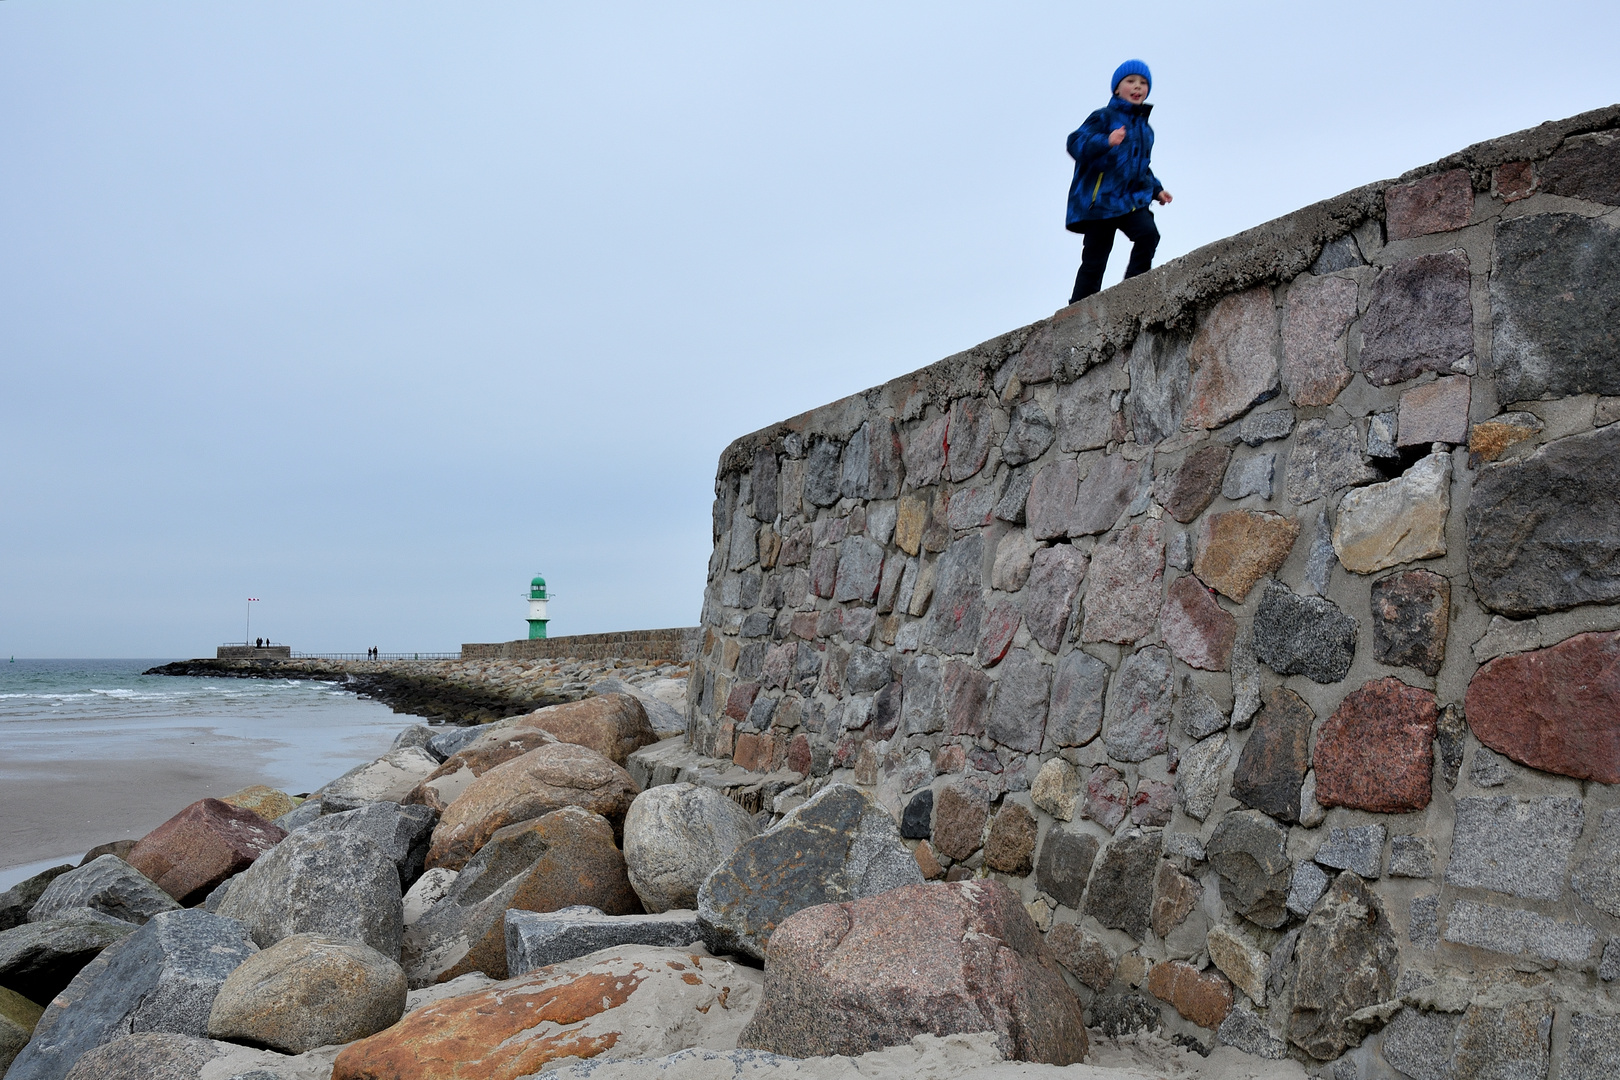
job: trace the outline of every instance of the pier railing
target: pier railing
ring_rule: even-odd
[[[294,651],[291,655],[291,659],[322,660],[358,660],[404,661],[417,660],[425,661],[434,660],[461,660],[461,651],[451,652],[386,652],[375,655],[364,652],[347,652],[319,653]]]

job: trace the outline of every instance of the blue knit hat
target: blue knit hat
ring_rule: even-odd
[[[1148,65],[1139,59],[1131,59],[1121,64],[1114,72],[1110,86],[1111,93],[1115,92],[1123,79],[1131,75],[1138,75],[1148,82],[1151,90],[1152,77]]]

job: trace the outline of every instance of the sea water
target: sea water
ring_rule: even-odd
[[[229,791],[197,790],[216,778],[266,783],[292,794],[308,793],[352,767],[385,753],[396,733],[415,719],[342,689],[340,684],[316,680],[154,676],[141,674],[164,660],[0,660],[0,891],[46,867],[81,854],[90,844],[129,834],[129,822],[120,820],[119,792],[160,821],[196,799]],[[44,782],[82,790],[84,797],[69,806],[106,804],[83,821],[54,821],[41,796]],[[71,839],[102,835],[72,852]],[[53,833],[68,845],[59,851],[51,845]]]

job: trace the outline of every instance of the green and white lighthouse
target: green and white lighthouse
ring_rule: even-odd
[[[529,626],[529,639],[545,639],[547,635],[547,593],[545,579],[537,574],[531,581],[529,597],[529,612],[527,621]]]

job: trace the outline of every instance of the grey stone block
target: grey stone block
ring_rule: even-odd
[[[1439,940],[1438,921],[1439,896],[1436,894],[1412,898],[1409,910],[1409,940],[1417,947],[1431,950],[1437,948]]]
[[[1366,879],[1375,879],[1381,876],[1384,843],[1387,833],[1382,825],[1367,825],[1348,828],[1335,828],[1330,831],[1329,838],[1316,853],[1315,860],[1320,865],[1336,869],[1348,869]]]
[[[0,932],[27,923],[29,912],[53,880],[75,869],[73,863],[64,863],[27,878],[0,894]]]
[[[1560,1080],[1613,1080],[1616,1074],[1616,1063],[1620,1061],[1620,1016],[1576,1013],[1571,1018],[1568,1049],[1560,1072]]]
[[[1620,548],[1620,426],[1609,426],[1587,434],[1572,435],[1547,444],[1526,458],[1487,465],[1478,472],[1467,512],[1468,558],[1473,584],[1481,602],[1493,611],[1515,619],[1620,598],[1620,564],[1595,554]]]
[[[815,506],[830,506],[839,500],[841,445],[822,437],[813,441],[806,458],[803,498]]]
[[[428,752],[442,761],[463,749],[470,743],[491,730],[489,725],[477,724],[476,725],[456,726],[442,729],[432,737],[425,748]]]
[[[1281,1037],[1270,1030],[1263,1019],[1246,1006],[1239,1005],[1230,1012],[1217,1030],[1216,1037],[1221,1044],[1231,1046],[1246,1053],[1270,1060],[1283,1060],[1287,1055],[1287,1044]]]
[[[424,724],[413,724],[400,731],[393,741],[389,748],[390,752],[411,747],[417,747],[427,750],[441,761],[444,759],[431,750],[431,743],[436,734],[435,730]]]
[[[1242,453],[1235,455],[1224,477],[1221,493],[1227,499],[1238,500],[1251,495],[1258,495],[1266,501],[1272,498],[1276,453],[1269,451]]]
[[[1481,948],[1511,956],[1528,955],[1545,960],[1576,965],[1583,964],[1594,950],[1598,939],[1595,929],[1578,923],[1559,920],[1533,912],[1458,900],[1448,915],[1444,938],[1449,942]]]
[[[1099,843],[1095,837],[1072,827],[1059,824],[1049,829],[1043,841],[1036,867],[1036,881],[1038,888],[1064,906],[1080,911],[1084,891],[1099,850]]]
[[[1599,967],[1599,976],[1603,981],[1610,982],[1620,978],[1620,937],[1611,937],[1605,947],[1601,959]]]
[[[1002,447],[1002,459],[1009,465],[1020,465],[1040,457],[1051,445],[1055,438],[1056,429],[1052,420],[1036,401],[1028,401],[1018,404],[1012,411],[1008,432]]]
[[[312,835],[302,831],[290,835],[233,880],[217,913],[243,922],[262,949],[291,934],[315,933],[364,942],[391,958],[399,957],[402,932],[402,892],[395,862],[370,836],[339,831]]]
[[[1326,891],[1331,877],[1314,862],[1302,861],[1295,869],[1286,898],[1286,907],[1288,911],[1301,917],[1307,916],[1314,905]]]
[[[1076,647],[1057,662],[1051,692],[1046,725],[1045,745],[1052,748],[1084,745],[1094,739],[1101,730],[1107,684],[1110,672],[1106,664]]]
[[[103,950],[134,932],[136,925],[81,908],[65,913],[63,918],[25,924],[0,932],[0,985],[37,1003],[48,1002],[67,985],[77,973]]]
[[[1003,665],[993,703],[986,726],[986,734],[1000,744],[1024,752],[1035,752],[1041,745],[1047,714],[1052,668],[1026,650],[1013,649]]]
[[[1497,787],[1506,783],[1510,778],[1511,774],[1506,760],[1482,745],[1475,751],[1470,769],[1470,780],[1476,786],[1483,788]]]
[[[1330,428],[1325,420],[1313,417],[1300,424],[1290,451],[1285,487],[1289,499],[1297,505],[1303,505],[1324,497],[1344,488],[1378,481],[1382,475],[1366,464],[1361,435],[1354,425],[1338,429]]]
[[[359,809],[322,816],[300,829],[306,835],[337,833],[369,837],[394,863],[398,870],[402,889],[407,887],[421,875],[426,855],[439,815],[427,806],[377,802],[367,804]]]
[[[322,800],[315,798],[307,798],[295,808],[275,820],[274,824],[290,833],[312,822],[322,816],[323,810]]]
[[[12,1080],[59,1080],[85,1052],[129,1031],[157,1031],[204,1036],[210,1010],[228,974],[257,950],[241,923],[193,909],[158,913],[139,930],[93,959],[48,1006],[30,1041],[5,1075]]]
[[[1162,849],[1162,833],[1158,830],[1129,829],[1109,842],[1096,863],[1085,898],[1084,913],[1093,917],[1103,926],[1122,930],[1141,941],[1149,928],[1153,890],[1151,886]]]
[[[695,911],[678,909],[650,915],[608,916],[595,907],[575,906],[544,914],[514,909],[506,912],[505,933],[509,977],[516,977],[535,969],[583,956],[599,949],[635,945],[683,948],[703,939]]]
[[[1200,821],[1206,820],[1213,809],[1226,775],[1226,767],[1232,757],[1226,735],[1218,734],[1196,743],[1182,752],[1176,775],[1175,790],[1183,810],[1187,815]]]
[[[1167,745],[1167,730],[1172,704],[1171,659],[1168,650],[1159,646],[1149,646],[1130,655],[1121,662],[1107,699],[1103,737],[1109,756],[1122,762],[1138,762],[1165,752]]]
[[[1399,457],[1399,451],[1396,445],[1397,431],[1397,411],[1391,410],[1370,416],[1368,423],[1367,448],[1368,456],[1387,459]]]
[[[30,921],[43,921],[76,908],[89,908],[132,923],[143,924],[156,914],[177,909],[181,906],[142,874],[116,855],[103,855],[87,864],[54,878],[45,889],[29,912]]]
[[[1268,412],[1250,414],[1243,419],[1239,426],[1239,437],[1247,446],[1255,447],[1267,441],[1285,438],[1294,428],[1295,418],[1293,413],[1285,408]]]
[[[1195,862],[1205,861],[1206,853],[1204,846],[1194,834],[1177,832],[1165,832],[1164,837],[1164,854],[1169,857],[1183,858]]]
[[[1607,810],[1600,819],[1598,830],[1585,857],[1572,877],[1572,886],[1581,897],[1608,914],[1620,917],[1620,810]]]
[[[1254,651],[1258,659],[1280,674],[1303,674],[1319,683],[1337,682],[1345,677],[1356,652],[1357,623],[1330,601],[1320,597],[1300,596],[1274,579],[1269,579],[1254,620]]]
[[[772,931],[787,917],[805,907],[859,899],[924,880],[913,856],[903,844],[892,816],[869,796],[848,784],[832,784],[787,814],[775,827],[742,843],[706,880],[698,893],[698,915],[704,939],[714,953],[742,952],[762,960]],[[768,876],[757,871],[761,865],[774,868]]]
[[[1585,812],[1580,799],[1556,797],[1517,799],[1504,795],[1458,799],[1450,864],[1446,872],[1446,881],[1452,885],[1485,889],[1520,897],[1554,900],[1561,894],[1575,843],[1581,832]]]
[[[1163,1022],[1158,1008],[1152,1000],[1139,993],[1127,992],[1119,994],[1097,996],[1085,1010],[1084,1019],[1087,1027],[1099,1029],[1105,1036],[1116,1038],[1142,1030],[1158,1030]]]
[[[1207,846],[1210,862],[1220,875],[1222,897],[1240,914],[1261,926],[1277,928],[1286,921],[1286,904],[1293,870],[1285,851],[1287,831],[1259,810],[1229,813],[1216,828]]]
[[[1220,708],[1213,697],[1199,687],[1190,674],[1184,672],[1178,684],[1172,714],[1187,737],[1196,740],[1202,739],[1226,727],[1230,719]]]
[[[1304,576],[1306,592],[1313,592],[1318,595],[1327,595],[1332,568],[1337,562],[1337,556],[1332,545],[1332,534],[1325,508],[1318,508],[1311,531]]]
[[[1383,1031],[1382,1047],[1385,1058],[1413,1080],[1457,1080],[1452,1069],[1452,1054],[1459,1018],[1457,1014],[1422,1011],[1408,1007],[1397,1013]]]
[[[1433,874],[1436,851],[1432,839],[1424,836],[1404,835],[1393,837],[1388,871],[1391,877],[1427,878]]]
[[[1315,275],[1324,275],[1364,264],[1353,236],[1347,234],[1324,245],[1320,253],[1311,266],[1310,272]]]

